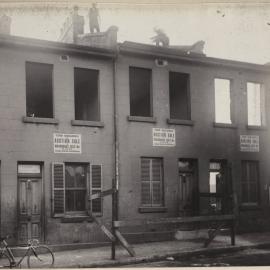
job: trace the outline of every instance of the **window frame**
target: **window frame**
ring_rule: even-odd
[[[259,160],[241,160],[241,180],[240,184],[241,188],[241,197],[240,195],[241,200],[240,202],[241,206],[246,207],[258,207],[260,204],[260,164]],[[246,183],[247,183],[248,187],[248,200],[250,196],[250,179],[247,178],[244,182],[243,179],[244,176],[243,173],[244,166],[243,166],[245,163],[245,167],[248,163],[251,163],[256,164],[256,171],[257,177],[256,181],[257,195],[256,193],[257,200],[256,202],[252,202],[248,201],[249,202],[243,202],[243,184]]]
[[[32,61],[25,61],[25,66],[24,64],[25,70],[25,99],[26,116],[23,117],[23,122],[32,123],[54,124],[58,124],[58,120],[55,119],[55,108],[54,99],[55,101],[54,92],[54,64],[52,63],[48,63]],[[51,103],[52,109],[52,117],[44,117],[32,116],[28,115],[27,110],[27,64],[38,65],[50,66],[51,67],[50,71],[51,79],[51,99],[52,105]]]
[[[233,127],[234,125],[234,109],[233,94],[233,80],[234,79],[225,77],[217,76],[219,77],[214,77],[214,115],[214,125],[220,127],[224,127],[228,126],[229,127]],[[218,91],[216,88],[216,80],[220,80],[229,81],[229,90],[230,104],[229,108],[230,112],[230,119],[231,123],[223,122],[218,122],[216,118],[216,114],[217,110],[216,111],[217,106],[216,101],[216,91]]]
[[[184,124],[191,125],[193,124],[191,119],[191,75],[192,74],[181,71],[170,70],[168,71],[169,97],[169,116],[170,118],[166,121],[170,124]],[[171,112],[171,96],[170,77],[172,73],[177,74],[181,74],[187,76],[187,79],[186,84],[187,82],[186,90],[187,108],[186,106],[187,112],[187,118],[178,118],[172,117]],[[186,120],[186,124],[185,122]]]
[[[100,86],[100,70],[98,69],[82,67],[79,67],[75,66],[74,68],[73,66],[73,75],[74,85],[73,89],[74,89],[73,93],[74,97],[74,120],[71,121],[72,126],[73,125],[82,126],[86,126],[103,127],[105,123],[101,122],[101,114]],[[95,120],[90,120],[76,119],[76,81],[75,77],[76,70],[80,70],[91,71],[97,72],[97,113],[97,119]]]
[[[246,107],[247,117],[246,115],[247,127],[249,129],[265,129],[267,126],[267,93],[265,85],[265,83],[261,81],[251,80],[247,80],[245,84],[246,90]],[[262,110],[261,101],[260,104],[260,125],[249,124],[249,115],[248,96],[248,83],[261,85],[260,86],[260,102],[261,100],[261,90],[263,89],[264,98],[263,111]]]
[[[84,217],[86,218],[93,215],[96,216],[103,216],[103,198],[98,198],[93,200],[100,200],[100,212],[92,212],[92,202],[94,201],[89,201],[91,194],[94,194],[92,184],[92,170],[93,166],[100,166],[100,191],[102,191],[103,185],[103,166],[100,164],[94,164],[86,162],[53,162],[52,165],[52,189],[51,187],[52,193],[52,217],[64,217],[62,218]],[[68,164],[72,165],[85,166],[86,168],[86,174],[87,172],[86,181],[86,191],[85,210],[81,211],[66,211],[66,179],[65,175],[66,171],[66,165]],[[55,184],[55,178],[54,173],[56,164],[58,166],[62,166],[63,174],[63,178],[59,180],[63,181],[63,187],[59,187],[59,181],[57,187]],[[55,199],[55,195],[58,190],[63,191],[63,198],[59,194],[61,201],[63,207],[63,211],[56,212]],[[63,222],[67,222],[67,220],[63,220]]]
[[[165,205],[164,186],[164,161],[162,157],[150,157],[142,156],[140,159],[140,181],[141,193],[140,191],[141,197],[141,202],[140,200],[141,209],[145,208],[152,209],[158,209],[162,211]],[[160,183],[159,185],[160,189],[161,200],[159,204],[154,204],[153,201],[153,182],[151,178],[152,176],[152,161],[155,160],[160,160],[160,174],[161,178]],[[149,173],[150,181],[149,179],[150,190],[150,194],[149,192],[150,198],[150,204],[143,204],[142,199],[142,182],[143,184],[142,177],[142,161],[143,159],[150,160]]]
[[[153,107],[153,72],[152,68],[148,67],[134,66],[130,65],[128,70],[129,86],[129,114],[128,119],[129,121],[146,122],[155,122],[156,120],[154,116]],[[146,116],[138,115],[132,115],[131,112],[131,84],[130,71],[131,69],[144,70],[148,70],[150,74],[149,83],[149,90],[150,102],[149,106],[150,106],[149,110],[150,114]]]

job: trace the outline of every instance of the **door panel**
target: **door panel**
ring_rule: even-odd
[[[18,241],[21,243],[25,243],[29,239],[37,239],[41,240],[41,196],[41,179],[37,178],[28,178],[30,179],[23,178],[19,178],[19,226]]]

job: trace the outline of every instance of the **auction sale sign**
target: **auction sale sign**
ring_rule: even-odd
[[[81,154],[81,134],[70,134],[54,133],[54,153],[76,153]]]

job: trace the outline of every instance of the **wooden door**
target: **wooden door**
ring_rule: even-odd
[[[42,195],[41,192],[41,178],[19,178],[19,220],[18,241],[21,243],[25,243],[29,239],[36,239],[41,240],[42,230],[41,213],[42,215],[41,202]]]

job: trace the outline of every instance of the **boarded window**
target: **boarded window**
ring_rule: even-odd
[[[157,206],[163,206],[163,164],[162,159],[158,158],[141,158],[141,200],[142,206],[154,207]]]
[[[169,75],[169,81],[170,103],[170,118],[173,119],[179,119],[190,120],[191,116],[190,115],[190,107],[189,86],[189,74],[174,72],[170,72]]]
[[[130,91],[130,115],[133,116],[137,116],[148,117],[152,116],[152,108],[151,85],[151,70],[142,68],[130,67],[129,69]]]
[[[230,86],[230,80],[222,79],[215,79],[215,122],[218,123],[225,123],[230,124],[232,123],[231,118],[231,107]]]
[[[242,161],[242,169],[241,188],[242,186],[241,193],[241,200],[242,204],[247,205],[257,205],[259,200],[259,163],[256,161]]]
[[[74,68],[74,77],[75,99],[75,120],[98,121],[100,121],[99,97],[98,84],[98,80],[99,74],[98,70],[87,69],[79,68]]]
[[[28,62],[26,64],[26,112],[27,116],[32,117],[53,118],[53,104],[52,83],[52,76],[53,66],[48,64],[44,64]]]
[[[66,213],[71,214],[92,212],[102,214],[102,199],[94,199],[90,205],[88,199],[90,192],[93,194],[101,191],[102,187],[102,169],[101,165],[91,165],[91,175],[89,175],[89,165],[84,163],[53,163],[52,168],[52,191],[53,203],[52,207],[54,216],[62,216]]]
[[[262,84],[248,82],[247,85],[247,96],[248,116],[248,125],[252,125],[259,126],[265,125],[265,93],[264,88]]]

